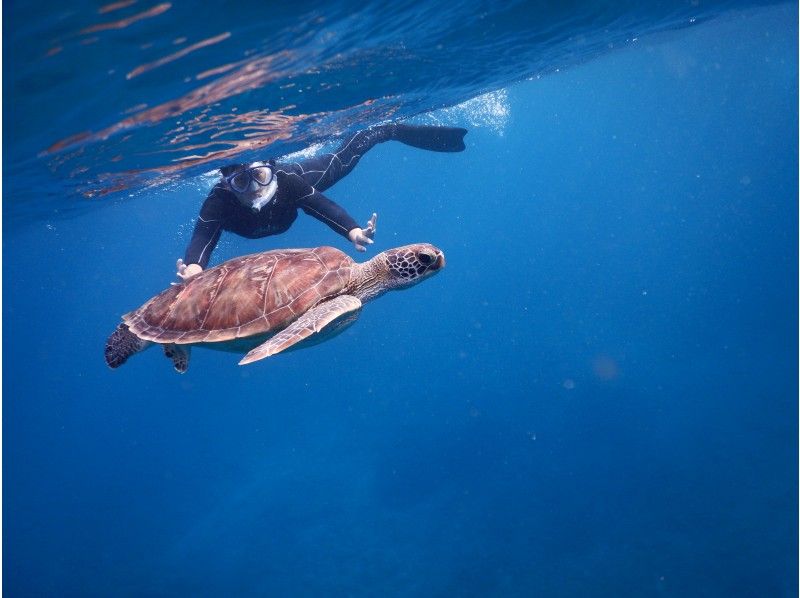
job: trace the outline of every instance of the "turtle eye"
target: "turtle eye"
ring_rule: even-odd
[[[427,253],[420,253],[418,256],[419,261],[425,266],[429,265],[434,261],[434,257]]]

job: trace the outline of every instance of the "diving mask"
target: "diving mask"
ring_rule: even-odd
[[[265,187],[269,185],[273,180],[275,175],[271,167],[267,165],[258,165],[245,168],[223,178],[236,193],[244,193],[251,190],[251,184],[255,183],[256,186]]]
[[[270,164],[256,162],[246,167],[241,168],[228,175],[223,175],[223,179],[227,184],[237,195],[242,203],[249,206],[254,210],[258,211],[272,200],[277,191],[277,180]]]

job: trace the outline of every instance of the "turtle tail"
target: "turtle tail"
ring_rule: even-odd
[[[105,361],[110,368],[116,368],[125,363],[130,356],[146,348],[150,343],[140,338],[131,332],[125,324],[120,324],[107,340],[105,347]]]

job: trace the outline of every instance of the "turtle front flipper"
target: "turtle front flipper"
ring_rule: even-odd
[[[319,304],[305,313],[286,328],[245,355],[238,365],[245,365],[281,352],[312,336],[325,332],[325,340],[356,320],[363,303],[356,297],[349,295],[342,295]]]
[[[179,373],[184,374],[188,369],[189,361],[190,357],[191,347],[183,345],[171,344],[163,344],[165,356],[172,360],[175,370]]]

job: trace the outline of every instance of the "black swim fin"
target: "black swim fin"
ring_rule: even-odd
[[[463,128],[455,127],[395,124],[392,138],[407,145],[426,150],[442,152],[459,152],[465,150],[465,145],[463,139],[468,131]]]

